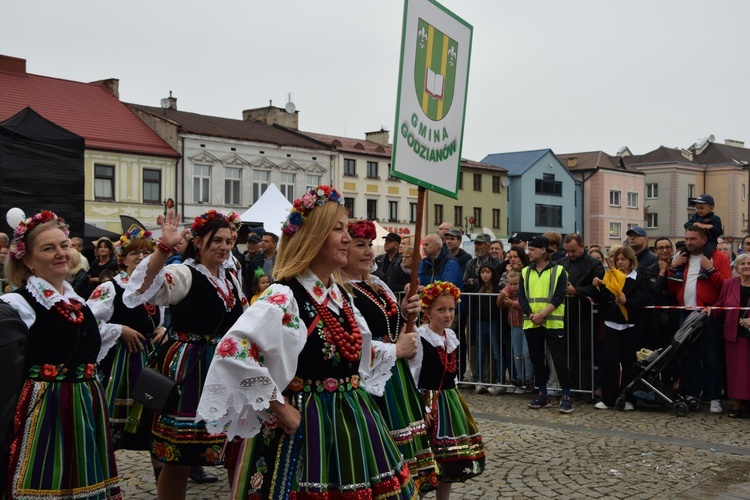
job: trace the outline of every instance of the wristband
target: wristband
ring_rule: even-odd
[[[163,243],[161,239],[159,239],[156,246],[157,250],[164,253],[172,253],[174,249],[169,247],[165,244]]]

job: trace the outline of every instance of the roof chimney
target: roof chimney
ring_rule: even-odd
[[[91,82],[92,85],[97,85],[102,86],[106,89],[111,93],[117,98],[119,99],[119,79],[113,78]]]
[[[0,54],[0,71],[25,75],[26,73],[26,59],[17,58]]]
[[[577,166],[578,162],[578,158],[574,156],[572,156],[567,158],[567,167],[569,168],[573,168]]]
[[[744,148],[744,141],[741,141],[729,139],[725,139],[725,145],[742,148]]]
[[[369,132],[365,132],[365,138],[370,141],[377,143],[384,146],[389,146],[389,131],[381,127],[380,131]]]
[[[161,99],[161,103],[160,104],[162,109],[177,110],[177,98],[172,96],[172,92],[170,89],[169,97]]]
[[[295,110],[291,113],[284,109],[270,105],[265,107],[249,109],[243,111],[243,120],[261,122],[270,125],[278,125],[295,130],[299,130],[298,121],[298,115],[299,111]]]

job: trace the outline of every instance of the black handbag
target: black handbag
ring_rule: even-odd
[[[132,398],[136,401],[141,403],[145,407],[157,413],[162,413],[177,403],[181,394],[180,385],[174,380],[164,375],[151,367],[145,366],[139,375],[131,394]]]

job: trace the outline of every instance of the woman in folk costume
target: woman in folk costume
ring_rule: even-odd
[[[372,334],[376,349],[385,351],[386,355],[397,358],[391,369],[392,376],[386,380],[382,377],[369,377],[364,388],[372,395],[379,406],[393,438],[409,465],[412,476],[421,493],[433,490],[437,482],[434,457],[431,450],[424,420],[424,407],[410,371],[407,357],[414,355],[411,345],[416,346],[416,333],[400,334],[402,324],[401,316],[395,295],[383,281],[369,273],[371,262],[373,258],[372,242],[376,237],[376,230],[373,221],[363,220],[349,224],[348,231],[352,241],[349,249],[347,265],[341,270],[342,284],[352,296],[356,307],[362,314]],[[414,305],[419,311],[419,303],[415,301]],[[372,383],[376,380],[381,383]]]
[[[197,415],[206,421],[210,431],[245,438],[238,454],[233,483],[233,498],[411,498],[415,492],[408,467],[388,431],[377,404],[360,385],[360,373],[376,372],[390,375],[390,369],[380,370],[377,363],[393,361],[372,353],[371,335],[366,323],[344,290],[336,284],[332,274],[345,265],[351,239],[347,231],[347,218],[340,194],[328,186],[317,186],[295,201],[285,224],[274,271],[274,282],[223,338],[210,369]]]
[[[3,497],[16,499],[61,498],[85,498],[98,499],[121,498],[111,437],[104,389],[96,377],[96,364],[117,339],[102,340],[95,316],[66,281],[70,259],[70,241],[67,227],[63,220],[50,211],[42,212],[21,222],[14,232],[5,276],[19,289],[0,297],[16,310],[28,329],[28,345],[23,368],[26,377],[17,405],[10,451],[9,482]]]
[[[167,329],[162,326],[164,315],[164,308],[145,303],[133,309],[126,307],[123,302],[125,288],[133,272],[141,261],[153,253],[155,242],[151,237],[151,232],[133,225],[115,244],[115,253],[122,271],[111,280],[98,286],[91,295],[87,303],[102,327],[111,330],[119,340],[109,352],[100,365],[104,378],[114,446],[118,449],[151,450],[151,427],[152,413],[144,410],[141,404],[135,405],[140,425],[137,433],[127,432],[126,427],[131,410],[135,406],[130,392],[148,361],[148,356],[164,338]],[[155,461],[155,468],[162,465]]]
[[[438,484],[436,498],[442,500],[450,497],[451,483],[465,481],[482,473],[484,469],[485,454],[481,435],[467,405],[456,387],[457,369],[457,351],[459,343],[455,333],[450,329],[461,293],[456,286],[448,282],[437,281],[424,287],[420,293],[421,303],[426,323],[418,328],[420,339],[417,353],[409,362],[418,388],[422,391],[427,413],[426,418],[433,450],[438,467]]]
[[[196,409],[201,395],[206,374],[220,339],[241,314],[246,301],[236,280],[223,266],[233,244],[231,228],[239,220],[236,214],[211,210],[195,218],[191,226],[192,240],[185,252],[185,263],[164,265],[176,245],[188,234],[188,230],[178,231],[176,215],[170,210],[165,219],[160,216],[158,222],[162,228],[162,235],[155,252],[142,261],[136,268],[127,284],[124,299],[125,306],[136,308],[145,303],[170,307],[172,326],[170,341],[160,346],[155,366],[164,374],[181,384],[181,395],[176,405],[155,418],[152,426],[153,440],[151,451],[153,457],[164,464],[157,482],[158,495],[160,499],[185,497],[190,466],[221,465],[220,452],[224,443],[224,435],[208,435],[203,422],[195,421]]]

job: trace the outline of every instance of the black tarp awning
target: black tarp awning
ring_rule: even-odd
[[[85,142],[83,138],[46,119],[28,107],[0,124],[0,231],[11,234],[14,228],[10,228],[5,220],[5,215],[10,208],[17,207],[30,216],[44,209],[52,210],[67,221],[72,236],[84,235],[84,160]]]
[[[119,239],[121,235],[117,233],[104,229],[95,226],[84,222],[84,240],[86,245],[92,244],[92,242],[97,240],[103,237],[109,238],[113,243]]]

